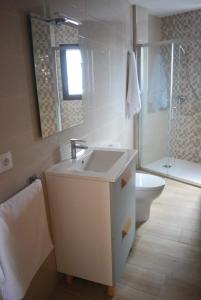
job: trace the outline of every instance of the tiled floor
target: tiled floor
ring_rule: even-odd
[[[168,180],[163,194],[153,203],[150,220],[138,228],[136,241],[132,252],[129,257],[124,273],[117,287],[117,292],[114,300],[201,300],[201,189],[174,181]],[[72,287],[67,287],[63,281],[50,300],[103,300],[110,299],[106,296],[104,286],[79,279],[75,279]]]

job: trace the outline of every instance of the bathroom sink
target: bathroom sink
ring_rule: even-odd
[[[98,150],[94,150],[91,154],[89,158],[88,158],[85,167],[84,165],[84,170],[87,170],[95,172],[107,172],[117,161],[124,153],[123,151],[109,151],[105,150],[105,151]]]
[[[123,172],[131,161],[136,155],[137,151],[133,150],[126,149],[104,148],[91,148],[83,152],[85,153],[77,157],[77,159],[68,159],[61,162],[49,168],[46,172],[50,175],[71,176],[83,177],[86,179],[90,178],[90,179],[106,181],[114,182],[119,175]]]

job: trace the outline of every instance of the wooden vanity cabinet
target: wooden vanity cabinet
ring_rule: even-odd
[[[118,178],[115,182],[111,182],[83,177],[65,176],[55,172],[55,174],[46,172],[46,176],[48,191],[48,196],[50,207],[53,236],[55,247],[57,270],[62,273],[100,283],[110,287],[108,290],[111,295],[115,286],[121,275],[135,237],[135,163],[133,159],[130,164]]]

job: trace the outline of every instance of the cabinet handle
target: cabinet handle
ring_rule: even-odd
[[[122,231],[122,238],[124,238],[128,233],[130,229],[132,224],[132,220],[131,217],[129,217],[125,225],[124,226],[123,230]]]
[[[121,179],[121,188],[124,188],[127,184],[131,178],[132,176],[132,174],[129,168],[123,175]]]

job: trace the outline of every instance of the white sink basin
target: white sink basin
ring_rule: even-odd
[[[107,172],[110,168],[111,170],[112,166],[117,162],[117,160],[125,153],[121,151],[120,152],[116,151],[109,151],[105,150],[105,151],[98,150],[94,150],[91,154],[87,161],[85,167],[84,165],[84,170],[87,170],[95,172]]]
[[[76,176],[88,178],[92,179],[97,180],[109,181],[114,182],[119,175],[124,171],[130,162],[134,157],[136,155],[137,151],[125,149],[103,148],[94,148],[84,151],[83,155],[80,156],[76,159],[71,159],[65,160],[60,163],[53,166],[46,171],[50,175],[71,176]]]

